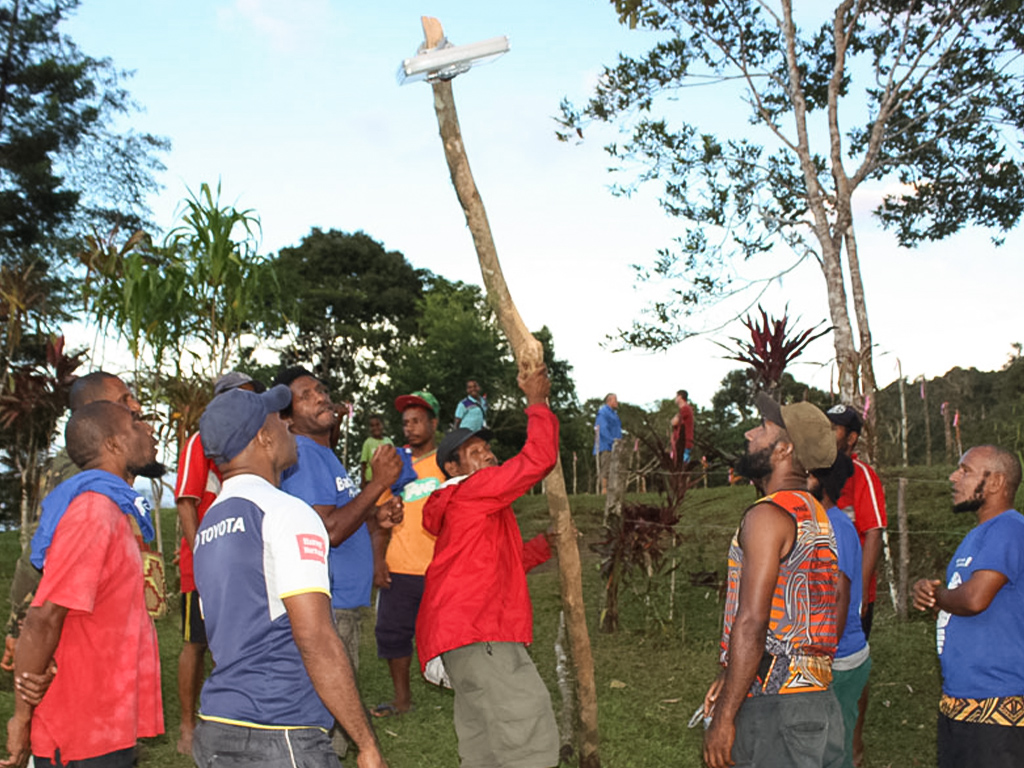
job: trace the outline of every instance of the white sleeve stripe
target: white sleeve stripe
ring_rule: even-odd
[[[876,528],[882,528],[884,527],[874,486],[870,473],[866,465],[856,459],[854,462],[856,468],[860,469],[864,473],[865,481],[870,492],[874,513]]]
[[[175,499],[186,497],[180,492],[188,483],[189,478],[188,474],[191,463],[191,459],[195,443],[200,437],[197,431],[186,443],[186,448],[180,462],[179,469],[178,483],[175,489]],[[190,495],[189,498],[197,498]]]

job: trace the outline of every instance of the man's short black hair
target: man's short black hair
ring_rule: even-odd
[[[290,387],[291,384],[298,379],[305,377],[309,377],[319,382],[321,381],[318,377],[303,366],[291,366],[280,371],[275,378],[272,386],[283,384]],[[293,410],[291,402],[287,407],[280,412],[281,416],[284,418],[290,418]]]
[[[104,441],[119,434],[123,428],[123,417],[131,414],[125,406],[108,401],[96,400],[85,404],[74,411],[65,429],[65,441],[67,453],[72,462],[81,469],[98,459],[101,453]]]
[[[688,402],[688,393],[685,389],[681,389],[677,391],[677,396],[681,397],[686,401]]]
[[[1004,475],[1007,484],[1008,494],[1011,500],[1015,497],[1017,491],[1022,481],[1022,471],[1020,459],[1014,453],[999,446],[988,444],[976,446],[992,453],[991,464],[993,470]]]
[[[113,379],[120,379],[116,375],[102,371],[95,371],[75,379],[69,394],[69,409],[73,412],[87,404],[99,400],[105,393],[105,389],[108,382]]]

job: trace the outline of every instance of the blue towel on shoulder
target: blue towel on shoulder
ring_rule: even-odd
[[[35,568],[43,570],[46,554],[58,525],[69,505],[81,493],[92,491],[105,495],[125,513],[132,516],[137,522],[144,539],[150,542],[155,534],[150,503],[120,477],[103,470],[94,469],[81,472],[58,485],[42,502],[42,511],[38,527],[31,544],[32,552],[30,559]]]

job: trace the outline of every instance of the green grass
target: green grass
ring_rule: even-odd
[[[701,732],[685,727],[715,674],[722,605],[715,586],[692,586],[689,573],[715,570],[722,579],[728,543],[743,510],[755,498],[749,486],[690,491],[682,508],[681,545],[672,553],[678,564],[672,622],[668,622],[668,581],[663,578],[650,593],[650,607],[635,590],[627,588],[620,598],[622,630],[612,636],[596,631],[602,596],[596,557],[587,546],[599,534],[604,499],[591,495],[573,497],[574,516],[581,533],[585,592],[598,689],[602,764],[608,768],[650,768],[700,766]],[[885,585],[880,585],[872,643],[872,691],[865,735],[868,767],[935,765],[934,727],[939,693],[939,675],[934,644],[934,623],[920,614],[903,623],[895,618]],[[391,768],[451,767],[458,764],[456,739],[452,726],[452,693],[427,684],[416,676],[412,685],[417,711],[401,717],[373,721]],[[953,516],[949,511],[949,487],[942,470],[915,469],[908,489],[908,515],[911,531],[911,578],[942,575],[951,553],[973,523],[973,516]],[[170,615],[158,621],[167,735],[148,741],[141,762],[147,768],[187,768],[192,762],[174,751],[178,725],[176,662],[181,643],[176,604]],[[531,652],[544,679],[549,682],[557,715],[560,703],[555,683],[554,645],[560,608],[557,564],[550,562],[535,570],[529,578],[535,611],[535,641]],[[359,683],[364,703],[371,706],[391,698],[391,684],[385,663],[376,658],[371,616],[364,620]],[[549,525],[544,496],[527,496],[517,504],[524,536],[531,536]],[[0,533],[0,588],[6,593],[17,550],[17,532]],[[887,480],[892,556],[898,560],[895,481]],[[5,722],[13,706],[10,675],[0,674],[0,722]],[[173,540],[173,514],[163,514],[165,541]]]

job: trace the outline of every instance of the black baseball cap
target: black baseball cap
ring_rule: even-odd
[[[858,433],[862,433],[863,421],[856,409],[848,405],[838,404],[828,409],[826,415],[833,424],[844,427],[849,431]]]
[[[460,427],[452,430],[445,435],[438,446],[436,453],[437,464],[448,479],[452,478],[444,466],[448,461],[458,461],[458,448],[472,438],[476,437],[489,442],[494,434],[488,429],[472,430]]]

